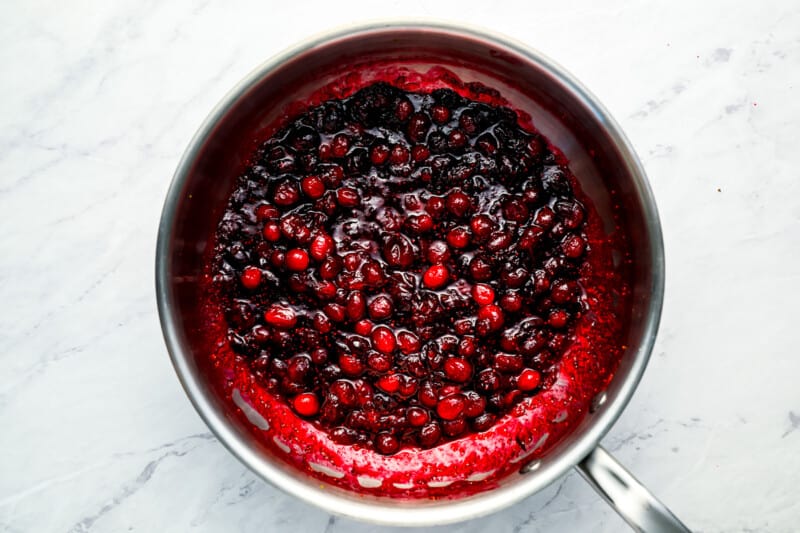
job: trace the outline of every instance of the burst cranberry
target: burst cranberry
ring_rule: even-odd
[[[396,346],[396,339],[394,334],[387,326],[377,326],[372,332],[371,336],[374,348],[383,353],[389,353],[393,352]]]
[[[318,233],[313,239],[309,247],[309,252],[312,258],[318,261],[321,261],[331,254],[335,247],[334,240],[328,235],[324,233]]]
[[[260,284],[262,279],[262,275],[261,270],[257,268],[252,266],[247,266],[243,271],[240,277],[242,285],[249,290],[253,290],[257,288]]]
[[[319,412],[319,401],[316,395],[312,393],[302,393],[295,396],[292,403],[296,412],[302,416],[307,417],[311,417],[315,415]]]
[[[368,310],[370,318],[374,320],[380,320],[388,318],[392,315],[393,307],[391,299],[385,295],[378,295],[369,303]]]
[[[360,203],[360,198],[357,190],[353,188],[349,187],[343,187],[337,190],[337,200],[340,206],[345,207],[355,207]]]
[[[415,142],[422,140],[430,127],[430,119],[423,113],[414,113],[410,118],[408,123],[407,132],[410,139]]]
[[[285,263],[287,268],[293,271],[303,271],[309,266],[309,257],[307,251],[300,249],[293,249],[286,252]]]
[[[349,149],[350,145],[350,140],[348,136],[343,134],[337,134],[334,138],[331,144],[332,152],[333,156],[337,158],[343,158],[347,153]]]
[[[433,265],[427,269],[423,276],[423,282],[426,287],[433,289],[441,288],[443,286],[448,283],[449,273],[447,267],[443,265]]]
[[[370,152],[370,158],[373,164],[378,165],[382,165],[388,160],[390,153],[389,148],[384,144],[378,144],[373,146]]]
[[[490,263],[484,259],[479,257],[474,257],[470,263],[470,273],[474,281],[482,281],[484,282],[490,280],[492,276],[492,268]]]
[[[296,184],[290,181],[284,181],[277,186],[273,196],[273,200],[276,205],[284,207],[293,205],[300,200],[300,195],[298,190]]]

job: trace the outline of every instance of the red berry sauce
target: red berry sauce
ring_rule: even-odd
[[[429,85],[388,78],[390,83],[335,87],[331,97],[301,107],[261,146],[236,184],[216,233],[206,293],[211,331],[219,332],[218,349],[212,356],[222,390],[254,425],[252,432],[279,456],[327,482],[362,492],[423,497],[480,492],[525,462],[540,456],[579,423],[593,398],[610,380],[621,350],[623,325],[613,311],[628,294],[622,277],[611,269],[611,242],[589,200],[582,194],[562,155],[489,89],[431,77]]]

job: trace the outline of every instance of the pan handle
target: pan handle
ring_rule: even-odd
[[[662,503],[603,448],[599,446],[584,458],[576,467],[581,474],[635,531],[646,533],[690,533],[689,529]]]

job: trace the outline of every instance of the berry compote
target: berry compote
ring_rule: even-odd
[[[571,424],[557,425],[571,415],[574,426],[596,392],[609,380],[619,353],[618,325],[605,316],[608,300],[625,292],[610,272],[610,255],[596,212],[580,191],[562,155],[532,128],[522,128],[516,111],[485,98],[478,102],[463,86],[411,92],[388,83],[372,83],[343,98],[332,98],[306,108],[262,144],[239,179],[216,232],[213,257],[209,262],[209,299],[218,313],[220,339],[214,361],[226,377],[228,393],[290,461],[331,482],[359,490],[434,495],[455,483],[476,484],[498,478],[514,464],[557,441]]]

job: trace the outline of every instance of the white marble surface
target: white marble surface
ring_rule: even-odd
[[[122,0],[71,3],[35,0],[0,4],[0,410],[0,532],[237,531],[367,532],[378,528],[338,518],[298,502],[255,478],[210,435],[179,387],[162,342],[154,300],[153,265],[157,221],[171,174],[196,127],[223,94],[259,62],[307,35],[341,23],[384,16],[433,16],[479,24],[510,34],[546,52],[583,80],[617,117],[643,159],[658,200],[665,231],[668,278],[664,317],[654,357],[635,397],[604,443],[690,525],[702,532],[797,531],[800,520],[800,355],[797,338],[797,298],[800,288],[800,8],[796,2],[558,2],[536,3],[383,1],[379,2],[170,2]],[[626,531],[624,524],[575,473],[522,503],[484,519],[438,529],[443,532]]]

